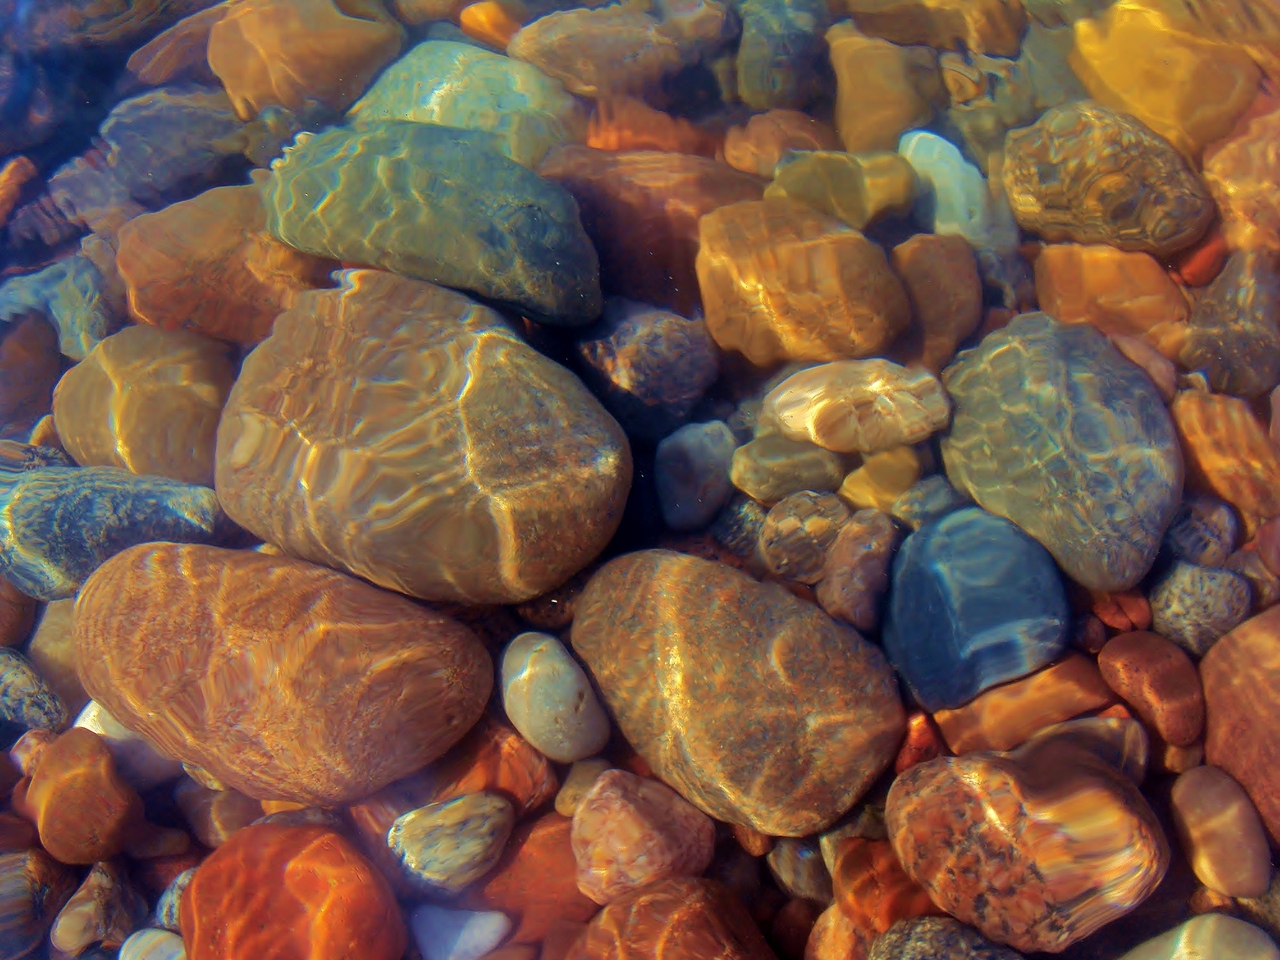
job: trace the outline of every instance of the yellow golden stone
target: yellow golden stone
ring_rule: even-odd
[[[840,498],[855,509],[873,508],[887,513],[896,499],[908,490],[920,479],[922,468],[917,452],[911,446],[901,446],[867,456],[861,466],[846,476],[837,493]]]
[[[828,214],[859,230],[886,216],[905,216],[910,212],[917,188],[917,178],[911,165],[898,153],[886,151],[856,154],[839,151],[806,151],[778,167],[773,181],[764,191],[764,199],[788,198],[800,201],[820,212]]]
[[[843,0],[843,7],[863,33],[902,45],[921,44],[942,50],[959,49],[1014,58],[1019,54],[1021,36],[1028,20],[1020,0]]]
[[[1074,25],[1075,44],[1068,61],[1092,97],[1103,104],[1136,117],[1165,138],[1195,164],[1206,145],[1228,133],[1256,95],[1262,73],[1243,49],[1204,39],[1176,28],[1173,22],[1159,10],[1121,1],[1095,18],[1082,19]]]
[[[1240,47],[1272,78],[1280,77],[1280,5],[1256,0],[1125,0],[1130,5],[1159,12],[1178,30],[1204,39]]]
[[[53,410],[57,432],[67,452],[82,466],[118,466],[139,475],[154,475],[206,486],[213,486],[215,439],[220,413],[236,377],[227,345],[188,330],[168,331],[144,325],[129,327],[99,343],[84,360],[64,375],[54,393]]]
[[[867,37],[846,20],[832,26],[826,33],[832,67],[837,77],[836,128],[849,153],[896,150],[899,138],[906,130],[926,124],[932,117],[932,108],[916,86],[912,59],[908,50],[884,40]]]

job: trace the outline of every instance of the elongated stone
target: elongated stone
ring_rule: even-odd
[[[98,570],[77,599],[75,627],[85,688],[123,723],[147,736],[164,753],[208,770],[248,796],[329,805],[363,797],[433,760],[456,742],[479,717],[492,685],[490,660],[472,632],[447,617],[334,572],[284,557],[155,543],[130,550]],[[223,589],[241,598],[231,607],[219,601]],[[271,597],[271,603],[250,603],[252,596]],[[205,692],[234,689],[234,698]],[[382,695],[389,688],[400,692],[394,699]]]
[[[403,864],[408,875],[427,892],[449,895],[457,893],[483,875],[497,863],[515,822],[514,809],[508,801],[494,794],[477,793],[426,806],[400,816],[388,831],[387,842]]]
[[[516,637],[503,652],[500,668],[504,711],[515,727],[533,746],[552,759],[565,764],[584,759],[603,750],[609,739],[610,725],[586,674],[556,637],[528,631]]]
[[[1190,746],[1201,738],[1204,722],[1204,701],[1200,682],[1194,666],[1187,654],[1166,638],[1154,633],[1128,632],[1110,639],[1099,655],[1098,666],[1108,685],[1129,704],[1149,727],[1168,743],[1179,746]]]
[[[623,735],[661,778],[707,814],[773,835],[804,836],[830,824],[849,808],[891,761],[906,720],[894,681],[883,656],[852,631],[774,585],[761,584],[727,566],[668,551],[647,550],[613,560],[592,577],[581,599],[571,632],[574,649],[586,661]]]
[[[1217,766],[1202,765],[1183,772],[1175,783],[1171,795],[1174,820],[1184,849],[1198,878],[1210,889],[1229,897],[1258,897],[1266,894],[1271,878],[1270,850],[1261,819],[1243,787]]]
[[[25,656],[10,647],[0,648],[0,717],[11,723],[16,723],[28,729],[59,731],[68,725],[70,718],[68,710],[61,698],[40,675]]]
[[[1123,955],[1119,960],[1197,960],[1211,957],[1215,960],[1280,960],[1280,949],[1274,940],[1258,927],[1237,918],[1217,913],[1208,913],[1194,918],[1138,946]]]
[[[118,948],[145,920],[148,912],[145,900],[132,887],[127,876],[117,863],[96,863],[81,885],[58,914],[50,932],[50,943],[54,948],[72,956],[77,956],[90,947],[98,946],[107,951]]]
[[[586,323],[598,316],[602,307],[596,254],[579,221],[577,205],[566,191],[498,152],[496,134],[401,121],[379,121],[352,129],[332,127],[321,133],[300,135],[273,168],[263,190],[269,233],[287,244],[314,255],[381,267],[402,275],[469,290],[486,297],[507,301],[542,318],[570,325]],[[379,211],[381,229],[371,232],[365,227],[371,211]]]
[[[38,949],[59,911],[76,890],[77,877],[74,871],[58,862],[38,847],[19,852],[0,853],[0,942],[5,960],[20,960],[31,955]]]

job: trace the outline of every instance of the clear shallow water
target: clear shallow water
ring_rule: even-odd
[[[1276,956],[1270,839],[1280,827],[1274,779],[1280,466],[1270,409],[1280,370],[1275,70],[1280,18],[1269,4],[741,1],[609,6],[363,0],[0,4],[0,621],[5,811],[0,817],[0,957],[693,959]]]

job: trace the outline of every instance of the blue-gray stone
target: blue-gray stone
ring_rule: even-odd
[[[186,888],[195,874],[195,867],[183,871],[174,878],[162,893],[157,902],[152,919],[155,927],[174,932],[180,932],[179,919],[179,911],[181,899]]]
[[[60,732],[70,724],[70,714],[62,700],[21,653],[11,648],[0,647],[0,718],[28,729],[41,729]]]
[[[687,319],[667,310],[620,298],[608,299],[600,322],[591,328],[577,344],[583,380],[631,437],[657,442],[683,424],[708,388],[719,374],[719,351],[702,318]]]
[[[434,282],[513,304],[532,317],[566,325],[582,325],[598,317],[602,307],[597,254],[581,225],[577,203],[566,190],[500,153],[496,134],[404,121],[377,121],[351,129],[334,127],[317,134],[300,134],[273,167],[263,189],[269,233],[291,246],[316,255],[374,266],[408,277]]]
[[[33,469],[13,468],[0,457],[0,573],[27,595],[47,601],[72,597],[95,569],[112,556],[136,544],[158,541],[185,543],[212,543],[231,530],[212,489],[157,477],[138,476],[120,468],[47,466]]]
[[[939,518],[966,506],[972,505],[972,500],[954,488],[943,475],[938,474],[923,478],[898,497],[891,506],[890,513],[895,519],[915,530],[927,521]]]
[[[735,494],[719,512],[710,528],[710,532],[716,542],[737,556],[745,558],[756,558],[759,538],[769,509],[744,494]]]
[[[992,943],[972,928],[950,917],[919,917],[899,921],[874,940],[868,960],[1022,960],[1022,955],[1007,947]]]
[[[1248,398],[1260,397],[1280,383],[1280,273],[1273,251],[1238,251],[1233,253],[1218,276],[1197,298],[1192,309],[1178,361],[1187,369],[1204,371],[1213,390]]]
[[[705,423],[686,424],[660,442],[656,450],[654,466],[655,483],[663,519],[669,529],[681,531],[696,530],[710,523],[733,492],[729,471],[736,440],[731,430],[723,421],[716,420]]]
[[[949,481],[988,511],[1011,520],[1047,548],[1068,575],[1091,590],[1113,591],[1131,588],[1151,570],[1165,532],[1181,500],[1184,463],[1170,416],[1151,379],[1113,347],[1106,337],[1088,325],[1065,326],[1042,312],[1015,316],[1008,326],[985,337],[978,346],[962,352],[941,376],[954,404],[952,426],[940,443]]]
[[[1233,509],[1229,504],[1212,496],[1193,494],[1187,496],[1179,508],[1164,537],[1162,549],[1172,559],[1209,567],[1222,567],[1234,550],[1239,534],[1239,522]]]
[[[1070,613],[1060,575],[1047,551],[1013,524],[973,506],[925,523],[905,540],[895,559],[888,612],[883,631],[884,650],[918,702],[928,711],[962,706],[989,687],[1029,674],[1057,657],[1067,645]]]
[[[1196,658],[1204,656],[1216,641],[1249,616],[1253,602],[1251,585],[1243,575],[1221,567],[1210,567],[1179,561],[1160,577],[1149,594],[1153,631],[1176,643]]]
[[[822,90],[822,66],[828,62],[825,32],[831,23],[830,10],[825,0],[742,0],[736,5],[742,21],[742,33],[736,63],[738,95],[753,110],[762,111],[775,108],[801,108],[815,98]]]
[[[13,278],[0,285],[0,321],[9,322],[34,311],[45,317],[58,331],[60,352],[72,359],[82,361],[98,342],[120,329],[125,319],[113,308],[107,295],[107,282],[93,263],[85,256],[74,254],[36,273]]]

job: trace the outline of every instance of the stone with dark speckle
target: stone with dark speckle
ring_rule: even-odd
[[[1215,642],[1248,616],[1252,606],[1252,593],[1248,580],[1241,574],[1219,567],[1207,567],[1179,561],[1157,581],[1149,596],[1152,613],[1152,627],[1155,632],[1175,642],[1194,657],[1202,657]]]
[[[950,917],[918,917],[899,921],[874,941],[868,960],[1021,960],[1022,955],[1011,949],[992,943],[970,927]]]
[[[58,731],[65,729],[72,718],[62,700],[40,675],[25,656],[12,648],[0,647],[0,719],[21,725],[25,728]]]

